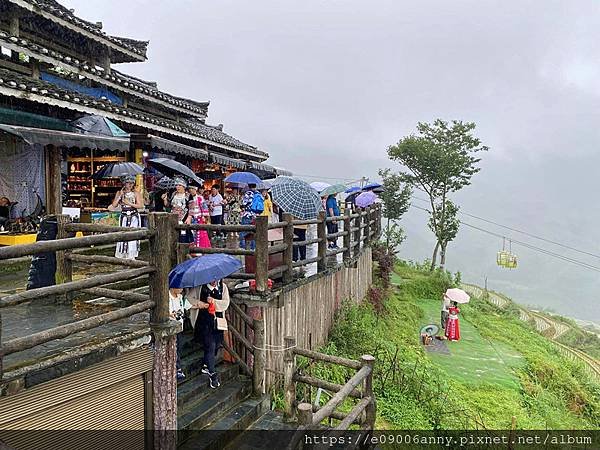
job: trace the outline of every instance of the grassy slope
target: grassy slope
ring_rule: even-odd
[[[445,274],[431,274],[405,265],[398,265],[393,282],[398,286],[387,300],[385,313],[378,317],[368,303],[346,309],[333,331],[325,352],[356,358],[365,353],[375,354],[378,360],[375,380],[379,426],[383,428],[412,429],[443,428],[476,428],[483,422],[487,428],[508,428],[514,414],[519,428],[538,429],[544,428],[559,429],[598,428],[600,424],[600,389],[578,365],[560,356],[548,341],[519,320],[512,312],[501,312],[486,303],[476,302],[461,309],[461,329],[463,340],[449,344],[452,356],[425,352],[418,341],[418,329],[426,323],[437,323],[439,319],[439,299],[449,280]],[[328,366],[314,368],[312,373],[342,384],[348,373]]]

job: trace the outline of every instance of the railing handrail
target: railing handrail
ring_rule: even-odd
[[[0,259],[16,258],[24,256],[50,252],[88,247],[92,245],[109,244],[125,241],[131,241],[149,238],[152,233],[146,229],[134,231],[122,231],[89,236],[68,238],[49,241],[40,241],[29,244],[22,244],[0,248]]]

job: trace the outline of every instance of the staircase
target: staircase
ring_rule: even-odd
[[[178,447],[185,450],[204,449],[241,448],[257,448],[241,436],[246,429],[283,429],[284,425],[277,413],[270,411],[270,400],[268,396],[252,398],[252,379],[239,373],[239,366],[222,360],[222,350],[217,357],[217,370],[222,385],[216,389],[210,389],[208,375],[201,373],[203,351],[200,344],[193,342],[191,330],[183,333],[181,350],[182,368],[187,377],[178,383]]]

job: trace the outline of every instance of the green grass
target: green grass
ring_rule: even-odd
[[[443,272],[429,273],[424,268],[400,262],[392,279],[395,286],[389,293],[383,314],[377,315],[368,300],[357,306],[346,305],[337,321],[323,352],[353,358],[369,352],[377,358],[374,382],[378,408],[378,427],[388,429],[453,429],[476,428],[476,422],[483,422],[488,429],[505,429],[510,427],[512,416],[516,417],[518,427],[524,429],[596,429],[600,423],[600,386],[592,381],[581,366],[562,357],[549,341],[519,320],[515,310],[501,311],[481,300],[462,306],[460,315],[461,341],[448,343],[452,355],[426,352],[419,342],[419,330],[425,323],[439,323],[439,310],[442,292],[457,280]],[[313,375],[338,383],[344,383],[352,373],[329,365],[317,365],[308,369]]]

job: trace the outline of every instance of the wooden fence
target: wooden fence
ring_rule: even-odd
[[[285,412],[284,417],[288,420],[297,420],[304,429],[317,428],[325,419],[334,419],[340,421],[334,430],[346,430],[353,424],[358,424],[364,429],[370,430],[374,429],[376,414],[376,404],[373,392],[373,370],[375,359],[372,355],[363,355],[360,361],[334,356],[296,347],[296,340],[292,337],[285,337],[286,348],[284,356],[285,365],[284,378]],[[356,370],[355,374],[343,385],[300,374],[296,364],[296,356],[302,356],[314,361],[338,365]],[[334,393],[325,405],[298,402],[296,396],[298,382],[309,386],[326,390]],[[348,399],[354,399],[359,400],[348,413],[343,413],[336,410]]]

